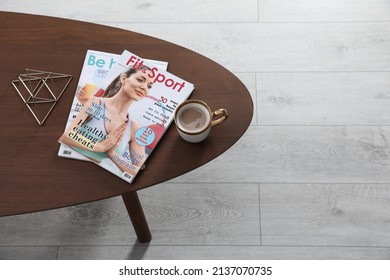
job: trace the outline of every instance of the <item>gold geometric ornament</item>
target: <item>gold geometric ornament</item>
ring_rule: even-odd
[[[34,117],[41,126],[43,124],[66,89],[72,79],[72,75],[29,69],[25,69],[25,72],[19,75],[17,80],[13,80],[12,84]]]

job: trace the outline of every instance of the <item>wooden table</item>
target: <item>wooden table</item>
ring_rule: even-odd
[[[144,35],[119,29],[83,22],[40,16],[4,12],[0,12],[0,139],[0,176],[1,180],[0,193],[0,216],[13,215],[63,207],[84,203],[121,195],[124,201],[139,241],[148,243],[152,238],[136,191],[168,180],[192,170],[210,161],[228,149],[244,134],[250,123],[253,113],[253,104],[248,90],[232,73],[206,57],[171,43]],[[138,175],[131,185],[95,165],[80,161],[61,158],[57,156],[59,145],[57,141],[64,129],[85,55],[88,49],[119,53],[126,49],[140,56],[169,62],[169,71],[195,84],[196,88],[191,97],[206,101],[213,110],[224,106],[230,113],[227,121],[213,130],[208,139],[198,144],[190,144],[181,139],[172,124],[147,162],[146,169]],[[26,68],[71,74],[74,78],[43,126],[39,126],[10,83]]]

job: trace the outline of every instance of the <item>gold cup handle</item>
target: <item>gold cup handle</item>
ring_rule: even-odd
[[[226,120],[228,116],[228,111],[225,109],[218,109],[212,113],[212,118],[211,127],[215,126],[220,124]]]

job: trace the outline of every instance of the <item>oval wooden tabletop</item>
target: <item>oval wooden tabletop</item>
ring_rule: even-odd
[[[110,27],[70,20],[14,13],[0,12],[0,95],[0,156],[0,216],[19,214],[68,206],[102,199],[151,186],[168,180],[192,170],[210,161],[231,147],[246,131],[251,121],[253,113],[253,104],[248,90],[231,72],[204,56],[172,43],[137,33]],[[57,141],[64,130],[84,58],[88,49],[116,53],[120,53],[126,49],[144,58],[168,61],[170,72],[195,84],[195,89],[190,98],[201,99],[208,103],[212,109],[225,108],[229,111],[229,118],[221,125],[215,128],[204,142],[197,144],[190,144],[181,139],[172,124],[148,160],[145,170],[138,174],[133,183],[129,184],[92,163],[62,158],[57,156],[59,145]],[[26,68],[69,74],[73,76],[73,80],[42,127],[39,126],[11,84]]]

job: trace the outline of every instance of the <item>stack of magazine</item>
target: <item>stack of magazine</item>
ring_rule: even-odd
[[[174,112],[178,105],[187,100],[194,88],[194,85],[166,71],[168,62],[144,59],[126,50],[120,55],[97,51],[88,50],[84,62],[65,130],[59,139],[60,145],[58,156],[93,162],[128,182],[132,182],[159,141],[173,120]]]

